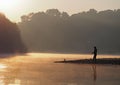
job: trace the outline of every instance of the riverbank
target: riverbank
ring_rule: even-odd
[[[96,63],[91,59],[87,59],[73,60],[68,60],[64,59],[63,61],[56,61],[53,63],[70,63],[83,64],[109,64],[116,65],[120,65],[120,58],[100,58],[102,59],[98,59],[97,58]]]

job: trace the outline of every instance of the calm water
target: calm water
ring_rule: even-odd
[[[120,85],[120,66],[118,65],[100,65],[76,64],[61,64],[53,63],[54,61],[63,60],[65,57],[67,60],[76,59],[86,58],[90,58],[93,56],[91,55],[84,55],[66,54],[32,54],[32,53],[25,56],[18,56],[7,58],[1,58],[0,61],[0,85]],[[119,57],[120,59],[120,56],[107,56],[99,55],[98,58],[103,57],[110,57],[114,58]]]

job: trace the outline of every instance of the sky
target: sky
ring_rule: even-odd
[[[120,0],[0,0],[0,12],[4,13],[11,21],[16,22],[20,21],[20,17],[23,15],[24,15],[28,14],[32,12],[47,11],[45,10],[54,8],[59,9],[62,13],[62,11],[69,12],[67,13],[71,14],[77,13],[83,11],[87,11],[92,8],[93,8],[99,11],[104,10],[110,9],[114,10],[115,9],[119,9],[120,7]]]

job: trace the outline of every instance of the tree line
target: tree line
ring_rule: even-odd
[[[29,13],[31,14],[21,16],[21,22],[18,23],[18,25],[21,31],[21,34],[23,41],[28,48],[29,52],[52,52],[71,53],[90,53],[93,47],[96,46],[97,46],[99,54],[100,53],[104,53],[108,54],[112,53],[112,54],[116,53],[120,53],[120,38],[119,40],[120,32],[120,9],[112,10],[96,11],[95,9],[91,9],[88,11],[86,11],[70,15],[66,12],[61,12],[57,9],[49,9],[45,12]]]
[[[21,38],[20,30],[17,25],[17,24],[12,22],[8,19],[6,17],[4,14],[0,13],[0,53],[26,53],[27,51],[27,49],[23,42]]]

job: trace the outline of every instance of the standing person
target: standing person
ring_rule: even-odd
[[[95,62],[96,64],[96,62],[97,50],[96,45],[94,48],[93,55],[94,53],[93,60]]]

